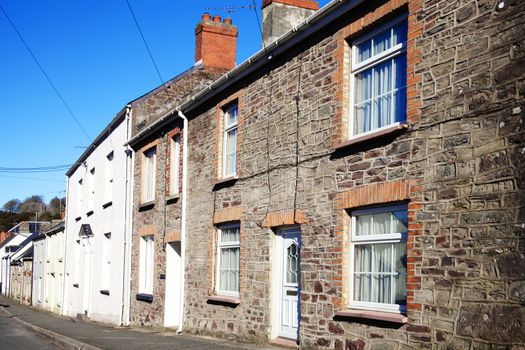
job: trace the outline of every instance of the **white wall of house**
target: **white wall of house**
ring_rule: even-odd
[[[64,230],[51,233],[46,233],[45,267],[44,282],[45,290],[44,307],[50,311],[57,313],[61,313],[62,301],[62,296],[64,284]]]
[[[8,247],[17,246],[23,242],[31,233],[16,233],[14,237],[8,242],[0,248],[0,255],[1,267],[0,271],[1,277],[1,293],[4,295],[8,295],[9,291],[9,287],[11,278],[11,268],[10,264],[12,255],[13,255],[14,251],[8,252]]]
[[[123,310],[127,310],[127,305],[122,305],[129,302],[129,284],[127,280],[129,265],[128,242],[130,242],[131,228],[127,226],[127,216],[130,212],[130,197],[128,191],[132,184],[128,180],[132,162],[123,145],[128,139],[128,121],[125,117],[122,122],[118,123],[111,128],[82,163],[68,178],[66,227],[65,240],[65,262],[64,297],[62,313],[69,316],[84,315],[96,321],[114,324],[127,324],[127,315],[123,315]],[[89,225],[91,230],[90,234],[80,234],[82,225]]]
[[[44,305],[45,277],[46,249],[46,240],[47,239],[44,238],[34,241],[33,264],[33,274],[32,297],[32,305],[43,309]]]

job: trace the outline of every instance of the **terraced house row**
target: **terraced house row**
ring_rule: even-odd
[[[525,2],[509,0],[333,0],[321,9],[311,0],[263,0],[262,50],[236,66],[237,28],[231,20],[204,14],[196,29],[195,65],[171,80],[126,105],[67,173],[68,179],[63,300],[59,313],[115,324],[162,328],[262,344],[269,342],[308,349],[451,349],[520,348],[525,346],[525,260],[524,184]]]

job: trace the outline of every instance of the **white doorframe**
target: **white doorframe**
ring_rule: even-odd
[[[280,337],[296,340],[298,339],[300,323],[300,251],[301,243],[300,228],[296,226],[292,227],[286,227],[278,229],[273,237],[272,252],[272,266],[271,303],[272,307],[271,316],[272,324],[270,337],[273,339]],[[284,271],[285,265],[285,254],[287,251],[285,245],[289,246],[294,240],[300,249],[297,251],[298,259],[298,264],[297,283],[295,289],[293,283],[285,284],[285,275]],[[284,292],[285,288],[290,295],[296,289],[296,296],[297,300],[296,309],[296,318],[293,328],[283,325],[283,302],[285,297]],[[290,332],[294,327],[297,331]]]
[[[166,243],[166,280],[165,299],[164,322],[164,326],[171,328],[179,326],[180,315],[182,308],[180,296],[182,278],[181,274],[182,270],[181,250],[181,246],[180,242]]]
[[[81,287],[82,289],[82,313],[89,315],[89,311],[90,307],[92,274],[93,247],[91,242],[90,237],[82,237],[83,266],[82,272],[83,278]]]

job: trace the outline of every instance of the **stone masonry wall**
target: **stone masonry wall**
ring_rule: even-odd
[[[138,146],[135,155],[133,226],[132,269],[132,274],[130,322],[134,325],[142,325],[160,327],[164,326],[165,278],[166,272],[166,243],[172,241],[180,239],[180,219],[181,211],[180,202],[176,195],[169,194],[170,162],[170,141],[178,132],[182,141],[182,124],[180,120],[173,117],[173,121],[163,135],[153,135],[147,144]],[[134,135],[158,119],[185,99],[219,76],[223,71],[216,69],[205,69],[201,65],[166,83],[169,86],[165,89],[160,88],[152,93],[137,100],[133,104]],[[154,248],[153,302],[137,301],[135,297],[139,292],[140,236],[147,234],[154,234]],[[146,207],[142,206],[142,168],[143,152],[152,147],[156,147],[156,178],[155,201]],[[182,174],[182,146],[178,171]],[[179,193],[181,187],[179,178]]]
[[[185,331],[264,343],[270,339],[272,306],[271,293],[271,238],[274,232],[264,224],[265,218],[299,208],[306,218],[301,221],[301,319],[300,340],[303,348],[349,349],[407,349],[436,348],[459,349],[489,348],[494,344],[511,347],[525,344],[524,270],[523,175],[524,45],[524,2],[507,1],[501,10],[491,1],[409,0],[368,3],[331,28],[322,38],[313,38],[300,49],[243,84],[239,111],[238,180],[215,186],[218,113],[225,95],[210,104],[209,109],[190,119],[190,142]],[[345,209],[400,200],[409,202],[409,269],[406,325],[335,316],[347,307],[348,279],[344,263],[349,259],[346,239],[348,214]],[[409,11],[408,86],[408,128],[387,136],[340,148],[334,140],[345,141],[342,131],[348,102],[343,88],[350,41],[384,21]],[[239,306],[211,303],[206,299],[213,291],[214,266],[208,250],[213,246],[214,212],[230,207],[241,207],[241,293]],[[406,189],[402,197],[372,196],[365,202],[342,201],[359,193],[370,196],[375,185]]]

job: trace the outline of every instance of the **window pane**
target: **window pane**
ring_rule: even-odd
[[[374,215],[361,215],[356,217],[356,233],[355,231],[356,236],[371,235],[372,233],[372,216]]]
[[[395,116],[393,116],[392,122],[404,122],[406,119],[406,58],[404,55],[396,57],[393,61],[394,90],[393,96],[394,102],[394,106]]]
[[[221,262],[220,267],[220,277],[219,286],[220,290],[229,291],[239,291],[239,254],[240,250],[237,246],[233,248],[221,248],[220,253],[221,254],[220,259]]]
[[[393,232],[398,233],[402,233],[407,232],[408,228],[407,229],[408,223],[408,212],[405,210],[400,211],[392,212],[393,228]]]
[[[396,45],[400,43],[406,42],[407,38],[407,21],[403,21],[399,23],[393,28],[393,35],[392,42],[393,40],[393,45]]]
[[[407,261],[407,249],[405,243],[395,243],[394,246],[394,262],[396,275],[395,276],[395,286],[394,303],[402,305],[406,305],[406,290],[407,268],[406,259]]]
[[[390,48],[391,30],[389,29],[379,34],[373,38],[374,43],[373,48],[373,54],[376,55]]]
[[[236,171],[236,157],[237,135],[237,128],[234,128],[226,133],[225,157],[225,174],[234,174]]]
[[[361,73],[355,75],[356,83],[355,87],[356,91],[356,104],[357,104],[370,99],[372,95],[372,70],[367,70]]]
[[[221,229],[222,236],[221,237],[221,243],[232,242],[238,242],[239,240],[239,229],[238,227],[235,227],[231,228]]]
[[[396,233],[403,233],[407,232],[408,218],[406,209],[401,211],[380,213],[363,215],[356,216],[356,221],[355,236],[380,235]]]
[[[392,263],[392,254],[393,244],[375,244],[375,249],[373,269],[376,274],[373,283],[372,301],[382,303],[392,303],[391,294]]]
[[[235,105],[233,106],[225,112],[225,119],[226,127],[230,126],[237,123],[238,117],[238,109],[237,105]]]
[[[298,267],[298,248],[296,244],[292,244],[287,250],[287,255],[286,278],[286,282],[289,283],[297,283]]]
[[[371,40],[368,40],[357,46],[357,63],[358,63],[362,62],[371,57]]]

